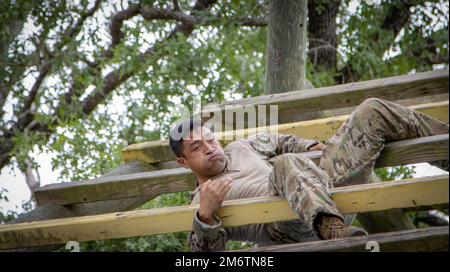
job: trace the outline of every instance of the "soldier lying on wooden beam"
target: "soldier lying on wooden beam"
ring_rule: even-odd
[[[318,141],[304,139],[291,135],[272,134],[264,132],[230,143],[223,150],[210,129],[199,121],[188,120],[176,125],[171,132],[170,145],[180,165],[193,171],[199,182],[198,188],[194,191],[192,203],[199,204],[189,238],[192,251],[211,251],[224,250],[227,240],[248,241],[261,245],[301,242],[322,239],[333,239],[367,234],[363,229],[345,225],[343,216],[330,196],[329,188],[367,183],[375,163],[386,142],[449,133],[448,125],[425,115],[389,101],[371,98],[366,100],[357,107],[326,145]],[[288,202],[290,207],[298,214],[298,220],[223,228],[220,218],[215,215],[224,200],[278,195],[284,197]],[[302,151],[323,150],[319,165],[302,155]],[[440,161],[432,163],[448,172],[448,161]]]

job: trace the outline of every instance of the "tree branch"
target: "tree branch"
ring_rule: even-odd
[[[100,6],[101,0],[96,0],[94,3],[93,7],[86,12],[82,13],[80,17],[80,20],[78,20],[74,27],[71,28],[66,35],[68,37],[72,38],[76,36],[81,30],[83,24],[87,18],[92,16],[99,8]]]
[[[268,23],[267,18],[247,18],[243,17],[236,20],[238,25],[243,26],[262,27],[264,27],[268,25]]]
[[[182,24],[178,25],[164,40],[157,43],[139,56],[140,61],[144,61],[155,53],[155,49],[157,45],[175,37],[179,32],[187,36],[191,34],[198,21],[195,17],[187,15],[180,11],[163,10],[159,10],[151,8],[142,8],[138,11],[146,20],[161,19],[173,19],[182,22]],[[126,71],[125,67],[121,67],[107,74],[104,81],[104,87],[100,90],[94,90],[92,94],[85,98],[82,103],[82,112],[85,114],[90,114],[112,91],[134,74],[134,71]],[[202,0],[197,2],[193,9],[195,11],[207,9],[217,0]]]
[[[150,48],[138,57],[141,61],[145,61],[156,53],[160,44],[181,34],[186,36],[190,35],[197,25],[202,25],[202,21],[195,16],[197,12],[209,9],[218,0],[199,0],[196,3],[190,15],[176,10],[159,10],[152,8],[136,6],[132,6],[126,10],[115,15],[112,20],[110,28],[112,40],[109,49],[112,57],[112,51],[124,36],[120,29],[125,19],[141,14],[145,20],[159,19],[170,20],[175,20],[180,22],[170,34],[163,40],[156,43]],[[106,97],[129,78],[134,75],[136,71],[126,69],[126,64],[107,74],[104,79],[104,83],[100,89],[96,89],[81,102],[82,113],[86,115],[92,113],[98,105],[104,102]],[[59,123],[62,117],[59,112],[58,107],[54,114],[53,122],[50,124],[41,123],[34,120],[27,121],[22,126],[31,132],[40,133],[47,139],[54,133],[54,129]],[[14,147],[14,143],[11,138],[15,135],[14,129],[5,140],[0,143],[0,169],[8,163],[10,158],[10,152]],[[241,18],[240,25],[253,26],[263,26],[268,23],[263,19],[255,19]],[[81,17],[80,21],[68,32],[72,37],[80,31],[82,23],[87,17]],[[74,103],[78,103],[73,98],[75,88],[73,85],[65,95],[65,100]],[[98,4],[94,6],[98,9]],[[39,84],[35,84],[37,89]],[[98,62],[95,62],[96,66]]]
[[[135,16],[139,13],[140,5],[136,4],[132,4],[134,5],[130,5],[127,9],[120,11],[114,15],[111,21],[110,27],[111,43],[108,49],[104,52],[105,57],[110,58],[112,57],[114,49],[120,42],[124,35],[121,29],[122,26],[124,21],[129,19]]]
[[[32,109],[32,105],[35,99],[42,84],[50,70],[51,64],[48,62],[42,66],[36,79],[29,93],[24,102],[24,104],[21,110],[18,114],[18,120],[16,125],[17,129],[21,130],[33,120],[34,116],[34,110]]]
[[[411,43],[408,49],[404,53],[387,60],[389,62],[389,66],[395,64],[398,59],[406,57],[415,59],[422,63],[429,65],[441,64],[449,62],[449,57],[447,53],[440,50],[438,50],[438,46],[444,43],[448,36],[448,28],[446,27],[435,32],[430,36],[426,37],[424,45],[420,42]]]
[[[94,91],[82,101],[82,112],[89,115],[99,104],[104,102],[105,98],[114,90],[135,73],[135,71],[127,71],[123,65],[117,69],[107,74],[105,78],[103,87]],[[142,9],[143,17],[152,18],[159,18],[179,20],[182,22],[167,36],[165,40],[175,37],[178,33],[186,35],[190,35],[195,27],[197,20],[191,18],[179,11],[168,14],[165,10],[155,14],[148,10]],[[53,132],[53,128],[59,124],[60,117],[57,110],[55,113],[54,120],[50,126],[46,124],[34,121],[29,122],[27,129],[33,132],[43,133],[47,139]],[[11,139],[15,134],[14,129],[8,137],[3,139],[4,141],[0,142],[0,169],[4,167],[9,161],[11,157],[10,154],[14,147],[14,143]],[[112,44],[120,42],[121,36],[120,27],[124,19],[137,11],[133,11],[129,13],[123,13],[115,19],[117,23],[113,29],[114,31],[119,29],[119,32],[114,32],[117,38]],[[193,8],[193,12],[206,10],[218,0],[198,0]],[[138,57],[144,60],[155,53],[155,45],[160,44],[159,42]],[[137,7],[132,8],[137,10]]]
[[[40,182],[39,180],[35,178],[33,171],[33,166],[31,161],[29,158],[25,160],[26,169],[23,172],[24,176],[25,174],[25,179],[28,186],[32,194],[36,189],[40,187]]]
[[[0,63],[3,67],[7,65],[4,64],[9,62],[8,49],[12,43],[20,33],[22,30],[26,20],[26,18],[30,10],[30,7],[24,8],[23,5],[20,9],[22,14],[21,18],[16,18],[6,25],[1,27],[6,28],[4,33],[7,33],[7,35],[1,35],[0,40],[0,59],[1,63]],[[0,82],[0,118],[4,115],[2,110],[10,91],[10,89],[4,82]]]
[[[375,32],[372,38],[374,46],[376,44],[378,48],[382,48],[376,53],[382,54],[391,47],[400,31],[408,22],[410,20],[411,14],[410,8],[415,5],[417,5],[416,1],[404,0],[394,2],[389,8],[388,12],[381,25],[381,29],[386,33],[391,33],[392,39],[388,42],[382,43],[380,42],[381,38],[379,32]],[[349,62],[338,72],[339,77],[338,75],[335,79],[339,85],[340,84],[358,81],[360,78],[360,74],[353,67],[353,59],[350,58]]]
[[[18,119],[15,125],[9,130],[4,132],[4,136],[3,141],[0,142],[0,169],[4,167],[9,161],[11,156],[9,154],[13,149],[15,145],[12,140],[17,131],[22,131],[25,129],[29,129],[32,131],[44,132],[48,134],[52,131],[47,125],[39,123],[34,120],[34,110],[32,109],[32,105],[37,95],[42,84],[52,68],[52,63],[55,53],[50,53],[51,58],[47,62],[43,63],[39,70],[39,74],[23,104],[22,108],[18,111],[17,116]],[[100,5],[101,0],[96,0],[93,7],[86,12],[81,14],[80,18],[74,27],[69,27],[61,39],[55,47],[55,51],[61,50],[66,43],[65,41],[75,37],[81,30],[83,24],[87,18],[93,15]]]
[[[34,111],[31,107],[35,99],[42,84],[49,73],[51,69],[52,65],[52,59],[56,53],[48,53],[52,58],[51,58],[41,66],[38,77],[36,79],[27,97],[21,110],[17,113],[18,119],[16,129],[22,130],[24,128],[34,119]],[[87,18],[93,15],[100,5],[100,0],[96,0],[93,7],[86,12],[82,13],[79,20],[75,24],[73,27],[69,27],[66,31],[64,36],[70,39],[74,38],[81,30],[83,24]],[[66,43],[65,38],[61,38],[59,42],[55,47],[55,51],[59,51]]]

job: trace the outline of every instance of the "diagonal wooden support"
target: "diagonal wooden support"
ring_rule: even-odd
[[[186,206],[105,214],[99,215],[40,221],[6,225],[0,226],[0,249],[8,249],[56,244],[62,244],[72,240],[80,242],[85,241],[121,238],[184,231],[190,231],[194,214],[198,206],[194,205]],[[449,175],[434,176],[436,177],[377,183],[337,188],[330,191],[340,210],[343,214],[383,210],[397,208],[427,206],[448,203],[449,197]],[[222,218],[223,226],[228,227],[248,224],[265,223],[296,219],[297,215],[288,205],[286,200],[279,198],[266,197],[250,199],[227,201],[217,214]]]

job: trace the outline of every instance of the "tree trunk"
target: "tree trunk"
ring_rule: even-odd
[[[341,1],[337,0],[335,1],[310,1],[308,4],[308,32],[309,52],[308,56],[313,65],[315,71],[327,71],[334,72],[337,68],[337,48],[338,44],[336,24],[336,19]]]
[[[269,6],[268,44],[267,48],[266,93],[278,93],[296,90],[304,89],[306,84],[306,38],[308,4],[306,0],[295,0],[290,1],[280,0],[271,0]],[[390,210],[386,211],[367,213],[358,215],[358,220],[369,233],[413,229],[414,225],[412,223],[402,210]],[[328,36],[316,28],[322,28],[324,32],[335,32],[335,17],[338,9],[339,3],[335,6],[328,4],[328,11],[320,15],[327,17],[323,19],[315,18],[314,23],[320,21],[324,24],[332,24],[328,26],[320,24],[309,27],[315,30],[323,37]],[[330,51],[328,49],[321,59],[323,61],[324,67],[335,66],[335,60],[331,59],[327,60]],[[346,223],[351,224],[356,215],[348,215],[346,218]],[[379,182],[379,179],[374,173],[371,178],[371,182]],[[332,37],[327,37],[331,43],[336,44]],[[335,51],[334,52],[334,58],[336,58]]]
[[[266,91],[266,93],[279,93],[288,91],[304,89],[306,84],[306,67],[307,11],[307,0],[294,0],[290,1],[282,0],[271,0],[269,6],[268,34],[267,45]]]

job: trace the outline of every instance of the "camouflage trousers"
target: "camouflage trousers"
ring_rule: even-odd
[[[324,149],[318,166],[300,153],[289,153],[278,156],[275,160],[270,178],[269,189],[272,195],[280,195],[288,201],[289,205],[299,216],[299,220],[272,223],[266,225],[267,229],[272,241],[276,243],[287,243],[309,241],[318,239],[313,227],[314,219],[318,213],[324,213],[344,218],[337,208],[329,193],[330,188],[342,186],[368,183],[376,161],[387,142],[449,133],[449,126],[435,119],[392,102],[380,99],[371,98],[366,100],[355,109],[333,137],[329,141]],[[448,161],[444,162],[437,162],[431,163],[448,170]]]

